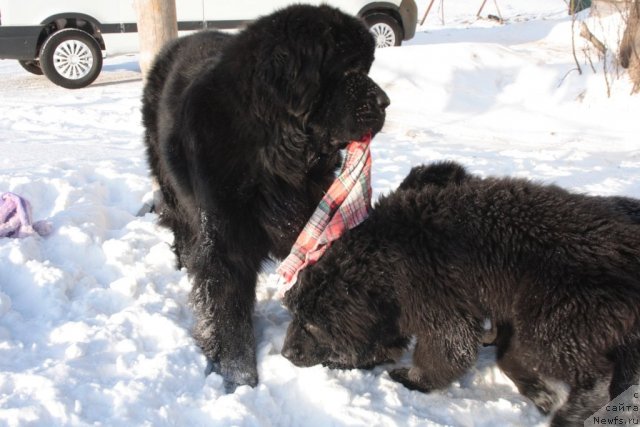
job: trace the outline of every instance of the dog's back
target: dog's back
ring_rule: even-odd
[[[552,296],[556,293],[567,292],[575,299],[583,298],[582,302],[591,301],[597,310],[597,301],[607,292],[618,302],[618,312],[628,310],[640,319],[640,246],[640,229],[632,212],[639,204],[632,199],[591,197],[572,193],[556,186],[542,185],[523,179],[469,177],[462,180],[458,172],[453,179],[445,183],[437,176],[420,186],[408,186],[380,199],[370,219],[378,231],[385,230],[391,241],[403,241],[405,254],[426,265],[433,263],[431,255],[437,254],[436,260],[454,265],[486,280],[479,283],[469,283],[471,287],[485,286],[492,298],[481,302],[496,311],[511,309],[516,295],[531,292]],[[407,241],[422,241],[422,247],[406,246]],[[535,304],[533,299],[522,304]]]
[[[511,331],[508,337],[499,337],[499,356],[504,355],[542,376],[567,381],[579,395],[590,380],[604,379],[606,385],[599,388],[609,395],[594,397],[594,402],[607,403],[601,399],[613,398],[640,380],[640,231],[636,215],[639,202],[635,199],[594,197],[571,193],[555,186],[541,185],[523,179],[463,177],[456,168],[440,166],[413,172],[399,190],[381,199],[371,217],[377,231],[384,230],[392,242],[403,242],[401,257],[413,258],[426,287],[432,288],[463,287],[457,294],[468,296],[470,300],[456,304],[467,304],[470,312],[484,311],[496,323]],[[591,408],[566,406],[563,410],[568,421],[588,416]],[[412,246],[406,242],[422,242],[422,247]],[[449,284],[449,277],[465,277]],[[438,272],[451,272],[445,277]]]
[[[169,117],[160,110],[162,97],[169,101],[164,105],[176,106],[181,95],[195,74],[204,66],[209,66],[220,57],[222,49],[232,36],[228,34],[212,31],[201,31],[185,37],[180,37],[166,44],[155,58],[147,77],[142,99],[142,118],[146,131],[144,139],[146,146],[152,172],[159,181],[164,173],[158,163],[160,158],[159,137],[159,127],[162,115],[165,119]]]

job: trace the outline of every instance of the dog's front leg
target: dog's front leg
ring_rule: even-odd
[[[223,377],[226,392],[233,392],[237,386],[244,385],[255,386],[258,382],[255,349],[255,340],[252,322],[252,315],[254,306],[257,269],[241,268],[234,263],[240,262],[237,258],[230,257],[228,251],[218,247],[214,237],[203,240],[193,251],[189,268],[193,283],[190,297],[196,313],[196,323],[193,334],[196,341],[209,361],[208,374],[212,372],[218,373]],[[242,262],[250,262],[246,258]]]
[[[415,390],[426,392],[447,387],[454,381],[458,379],[472,367],[477,358],[478,347],[481,341],[482,334],[480,325],[475,323],[463,326],[459,325],[448,327],[444,325],[437,330],[430,331],[430,335],[418,336],[413,356],[413,367],[396,369],[390,372],[391,378],[401,383],[410,390]]]

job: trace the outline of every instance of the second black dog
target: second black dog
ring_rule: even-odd
[[[365,367],[396,359],[414,335],[417,339],[411,367],[392,370],[391,377],[412,389],[427,391],[444,388],[474,365],[485,332],[482,324],[487,317],[497,326],[498,365],[544,413],[555,412],[552,426],[582,425],[586,418],[638,381],[640,369],[640,235],[635,214],[640,203],[631,199],[590,197],[517,179],[477,179],[452,162],[414,169],[396,192],[380,199],[370,217],[359,227],[348,232],[332,246],[318,263],[304,270],[297,283],[284,298],[293,315],[282,353],[296,365],[307,366],[319,363],[342,368]],[[568,400],[563,404],[552,384],[562,382],[569,386]]]

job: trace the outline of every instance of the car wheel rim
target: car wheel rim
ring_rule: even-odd
[[[394,46],[395,44],[395,35],[391,27],[381,23],[373,25],[370,29],[374,36],[376,41],[376,47],[380,48]]]
[[[63,42],[54,50],[53,61],[55,69],[60,75],[68,79],[75,80],[83,78],[89,74],[93,65],[93,55],[88,45],[78,40],[69,40]]]

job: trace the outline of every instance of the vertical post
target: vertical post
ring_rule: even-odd
[[[420,20],[420,25],[423,25],[432,7],[435,2],[435,0],[431,0],[421,21]]]
[[[494,4],[500,21],[499,21],[501,24],[504,23],[504,20],[501,14],[498,4],[497,0],[494,0]]]
[[[481,13],[485,6],[487,2],[487,0],[483,0],[482,4],[481,4],[480,8],[477,13],[476,17],[479,18],[481,14]]]
[[[176,5],[175,0],[135,0],[135,6],[137,17],[137,23],[140,46],[140,65],[143,76],[146,76],[155,55],[167,41],[177,37],[178,32],[177,27],[177,22]]]

